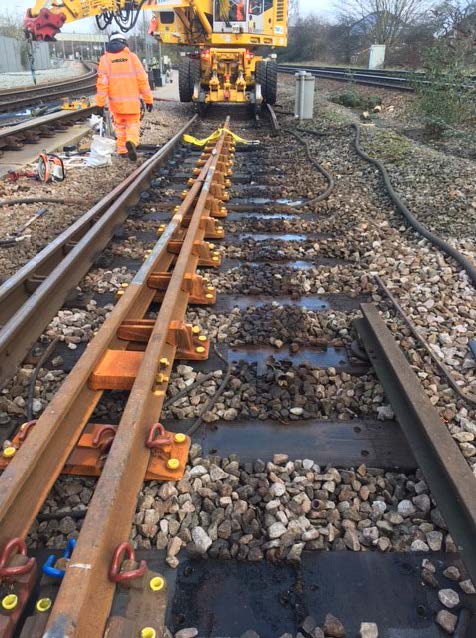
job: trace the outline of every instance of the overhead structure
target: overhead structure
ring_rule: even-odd
[[[192,47],[182,57],[179,71],[180,99],[184,102],[195,101],[200,107],[212,103],[238,103],[249,104],[258,110],[263,103],[275,104],[277,89],[277,70],[276,57],[273,53],[264,58],[258,51],[259,47],[275,48],[287,46],[288,0],[178,0],[171,2],[156,0],[100,0],[38,0],[34,7],[28,10],[25,20],[26,31],[33,40],[53,40],[65,24],[88,17],[95,17],[100,30],[110,27],[126,33],[136,26],[140,10],[154,11],[149,33],[163,43]]]

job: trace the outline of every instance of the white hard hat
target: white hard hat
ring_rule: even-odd
[[[113,32],[109,37],[109,42],[118,41],[122,41],[127,42],[126,38],[124,34],[119,32]]]

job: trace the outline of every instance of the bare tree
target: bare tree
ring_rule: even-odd
[[[430,0],[347,0],[341,9],[342,17],[347,21],[353,21],[354,29],[364,34],[375,43],[391,46],[400,42],[403,34],[408,27],[422,20],[434,3]]]
[[[431,13],[434,18],[438,37],[444,37],[450,45],[460,49],[463,53],[468,54],[475,50],[476,46],[476,0],[467,0],[463,4],[457,0],[446,0],[433,8]]]

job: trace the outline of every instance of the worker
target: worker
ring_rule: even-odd
[[[153,111],[153,97],[147,75],[139,59],[127,46],[127,42],[123,34],[117,32],[112,34],[106,47],[106,52],[100,59],[98,71],[96,103],[100,110],[100,114],[104,116],[104,109],[108,101],[113,120],[117,141],[117,151],[120,157],[136,161],[137,157],[136,149],[139,143],[140,133],[140,97],[144,100],[148,112]]]

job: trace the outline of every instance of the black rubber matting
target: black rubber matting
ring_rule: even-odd
[[[169,608],[168,625],[173,632],[186,627],[198,627],[200,638],[237,638],[251,628],[263,638],[277,638],[285,632],[296,634],[302,621],[307,615],[312,615],[321,626],[327,613],[333,613],[344,624],[347,638],[356,638],[362,621],[375,622],[379,628],[379,638],[442,638],[446,635],[434,622],[434,617],[441,606],[437,598],[437,592],[423,585],[420,576],[421,555],[336,552],[304,555],[301,567],[297,570],[291,566],[276,566],[270,563],[253,564],[230,561],[185,561],[179,566],[174,597]],[[451,586],[445,579],[439,578],[443,586]]]

